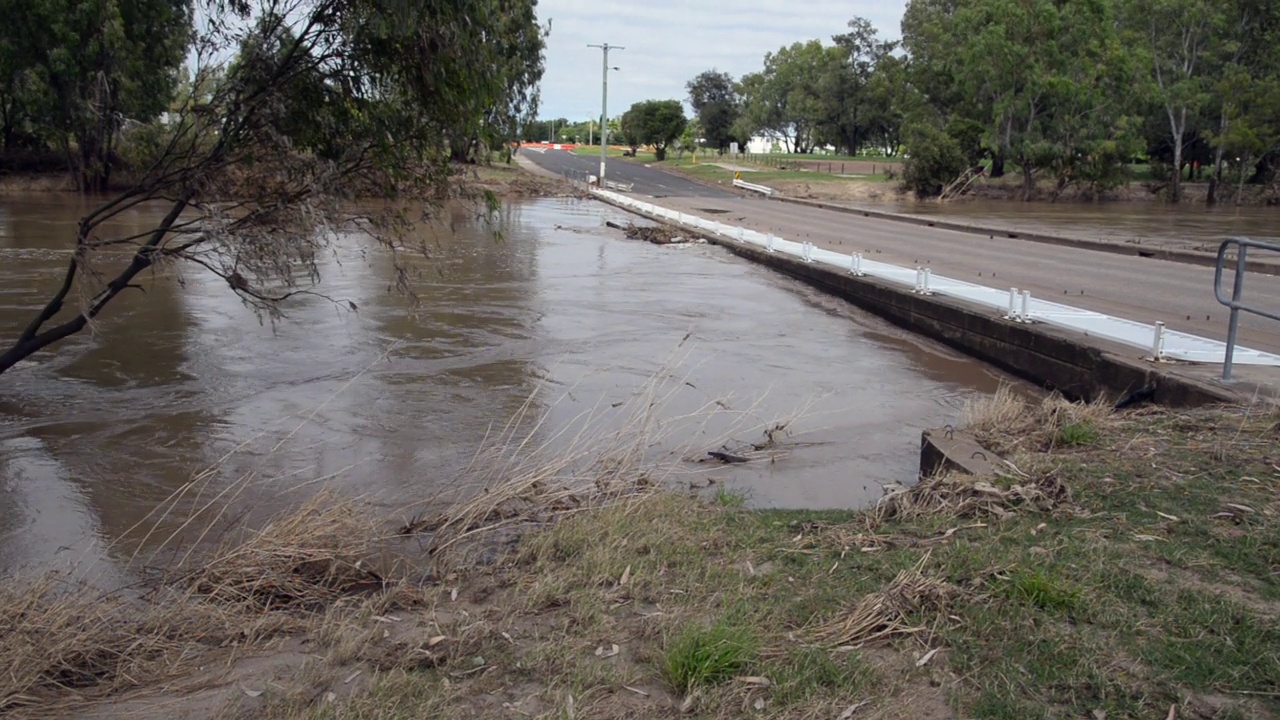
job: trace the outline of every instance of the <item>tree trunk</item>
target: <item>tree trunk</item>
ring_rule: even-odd
[[[992,156],[992,162],[990,174],[990,178],[1001,178],[1005,173],[1005,158],[1003,153],[996,151]]]
[[[1218,187],[1221,182],[1221,178],[1223,163],[1224,149],[1220,143],[1215,152],[1214,166],[1211,173],[1207,193],[1206,204],[1211,206],[1216,204],[1217,200],[1216,194]],[[1225,131],[1226,127],[1225,118],[1220,130]]]
[[[1239,178],[1235,199],[1235,203],[1238,207],[1242,201],[1243,188],[1248,174],[1246,170],[1249,164],[1247,155],[1240,167]]]
[[[655,145],[655,160],[659,162],[666,160],[666,147],[663,145]]]
[[[1181,194],[1183,158],[1183,139],[1185,131],[1185,108],[1182,112],[1182,122],[1178,122],[1170,108],[1169,114],[1173,144],[1173,166],[1174,170],[1170,188],[1170,200],[1174,203],[1179,203],[1181,199]]]

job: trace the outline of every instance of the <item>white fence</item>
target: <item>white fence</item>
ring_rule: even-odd
[[[1168,329],[1162,321],[1148,324],[1111,316],[1081,308],[1032,298],[1030,292],[1016,288],[994,288],[933,274],[930,268],[911,268],[865,259],[860,253],[844,254],[818,248],[811,243],[791,241],[770,233],[763,233],[673,210],[608,191],[592,190],[599,196],[619,206],[727,239],[798,257],[803,261],[834,267],[851,274],[868,276],[909,288],[920,294],[949,296],[996,310],[1011,321],[1025,323],[1039,322],[1144,349],[1155,359],[1207,363],[1222,363],[1225,358],[1226,343]],[[1236,346],[1233,361],[1238,364],[1280,366],[1280,355]]]

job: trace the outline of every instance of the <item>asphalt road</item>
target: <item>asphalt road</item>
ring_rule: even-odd
[[[738,197],[733,193],[687,179],[675,174],[649,167],[637,162],[610,157],[606,169],[606,179],[625,184],[633,184],[632,194],[657,198],[680,197],[728,199]],[[598,155],[586,156],[563,150],[548,150],[541,152],[525,148],[518,153],[540,167],[558,175],[567,173],[578,178],[584,173],[598,174],[600,162]]]
[[[911,267],[928,265],[934,273],[1000,288],[1018,287],[1044,299],[1073,305],[1145,323],[1164,322],[1170,329],[1225,340],[1229,312],[1213,298],[1214,269],[1152,258],[1134,257],[1002,237],[990,237],[743,196],[682,178],[675,174],[623,160],[610,159],[607,178],[634,185],[631,195],[651,197],[659,205],[821,246],[839,252],[862,252],[870,259]],[[1280,323],[1242,313],[1239,340],[1240,344],[1280,354]],[[526,151],[525,158],[554,173],[598,171],[599,159],[551,149],[544,154]],[[1248,274],[1246,300],[1262,307],[1280,310],[1280,276]]]
[[[1165,322],[1168,328],[1225,341],[1229,311],[1216,302],[1213,291],[1214,269],[1158,259],[1114,254],[1002,237],[991,237],[778,202],[737,196],[728,199],[670,198],[657,201],[667,207],[813,244],[837,252],[861,252],[869,259],[911,267],[928,266],[936,274],[999,288],[1018,287],[1046,300],[1065,303],[1144,323]],[[1280,323],[1256,316],[1241,314],[1239,343],[1253,348],[1280,353]],[[1247,276],[1246,301],[1267,308],[1280,309],[1280,277],[1251,273]]]

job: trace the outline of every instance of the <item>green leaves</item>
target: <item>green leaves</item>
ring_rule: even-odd
[[[687,123],[681,104],[675,100],[650,100],[636,103],[622,116],[622,130],[624,136],[633,147],[642,144],[653,145],[657,161],[664,161],[667,146],[682,135]]]

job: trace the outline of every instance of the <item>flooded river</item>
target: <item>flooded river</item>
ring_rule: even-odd
[[[707,245],[658,247],[626,240],[603,223],[626,218],[604,205],[578,200],[539,200],[505,207],[498,237],[461,211],[454,216],[455,232],[434,232],[415,308],[390,288],[393,264],[364,237],[346,237],[321,267],[324,290],[340,304],[313,297],[292,303],[282,323],[263,323],[215,277],[186,267],[146,279],[146,291],[122,295],[91,334],[82,335],[0,377],[0,569],[122,556],[143,541],[138,525],[156,505],[198,474],[210,480],[205,502],[220,488],[239,487],[233,500],[247,523],[322,485],[367,499],[394,519],[450,488],[490,432],[529,405],[529,416],[546,416],[533,440],[552,443],[593,410],[648,401],[639,393],[655,375],[667,378],[672,398],[654,411],[675,416],[712,406],[728,417],[699,425],[696,434],[655,440],[657,450],[693,447],[701,454],[729,438],[756,440],[765,425],[794,417],[787,449],[775,461],[723,466],[711,474],[758,506],[843,507],[863,504],[880,494],[880,484],[914,477],[921,428],[955,421],[966,398],[994,390],[1000,380],[982,367],[889,328],[840,302]],[[69,256],[66,249],[83,201],[52,196],[0,197],[0,338],[10,340],[49,296]],[[154,211],[139,210],[114,230],[146,228]]]

